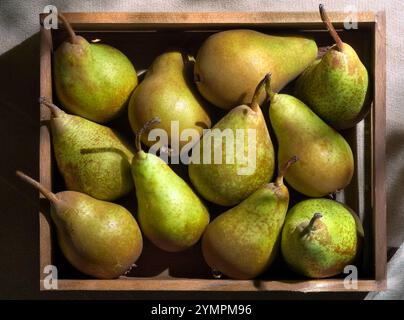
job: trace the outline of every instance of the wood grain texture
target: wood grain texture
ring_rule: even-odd
[[[249,13],[237,12],[208,12],[204,13],[200,12],[176,13],[150,12],[137,13],[135,12],[126,13],[120,12],[99,12],[97,13],[63,13],[76,30],[106,30],[123,29],[136,30],[162,28],[202,28],[222,26],[226,25],[233,27],[262,25],[261,26],[271,25],[273,27],[296,27],[298,23],[299,27],[324,27],[318,12],[253,12]],[[337,27],[340,27],[346,18],[346,13],[328,12],[330,18]],[[373,23],[376,15],[372,12],[362,12],[358,14],[358,22],[363,23]],[[47,14],[42,14],[40,16],[42,20]]]

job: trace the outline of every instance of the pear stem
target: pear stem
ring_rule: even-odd
[[[42,97],[39,98],[39,103],[44,105],[49,108],[53,117],[57,117],[64,114],[64,111],[63,111],[58,107],[54,104],[50,102],[47,98],[42,96]]]
[[[310,233],[313,231],[315,222],[319,219],[322,218],[322,214],[318,213],[315,213],[311,219],[309,223],[305,229],[304,227],[303,234],[304,235]]]
[[[325,8],[323,4],[319,4],[319,9],[322,21],[323,21],[327,28],[327,29],[337,45],[338,51],[342,52],[343,50],[343,43],[341,39],[337,33],[328,16],[325,10]]]
[[[268,74],[266,74],[264,78],[260,81],[255,90],[250,106],[253,110],[257,110],[258,107],[259,109],[259,105],[258,101],[259,97],[269,81],[270,81],[271,75],[269,72]]]
[[[283,179],[287,172],[290,166],[299,160],[299,159],[296,155],[292,157],[291,157],[282,167],[278,176],[275,183],[278,186],[283,185]]]
[[[16,175],[20,178],[27,183],[31,185],[41,192],[51,203],[55,203],[55,202],[59,201],[59,200],[56,195],[46,188],[41,184],[27,175],[20,171],[16,171]]]
[[[265,90],[268,96],[270,101],[272,101],[275,94],[272,90],[271,85],[272,75],[273,74],[269,73],[267,75],[267,80],[265,86]]]
[[[68,32],[70,37],[70,41],[69,42],[73,44],[78,44],[78,40],[76,35],[71,25],[68,21],[63,14],[59,13],[58,12],[58,17],[63,23],[63,24]]]
[[[156,117],[148,121],[136,132],[135,133],[135,149],[136,153],[140,152],[142,150],[141,143],[141,138],[142,134],[152,126],[161,122],[160,118]]]

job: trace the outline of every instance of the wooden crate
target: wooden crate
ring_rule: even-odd
[[[344,278],[313,280],[298,277],[290,272],[278,272],[274,277],[271,272],[258,279],[249,281],[243,280],[215,279],[209,275],[198,246],[184,253],[170,254],[160,251],[147,242],[139,264],[144,264],[143,269],[132,277],[124,277],[114,280],[100,280],[90,279],[71,270],[61,256],[53,235],[53,227],[49,218],[49,204],[41,198],[40,221],[40,288],[44,291],[44,266],[54,264],[63,271],[59,272],[58,290],[132,290],[136,291],[189,290],[220,291],[255,291],[259,290],[315,292],[324,291],[377,291],[386,289],[386,209],[385,174],[385,12],[373,13],[358,13],[358,30],[342,30],[342,24],[346,15],[339,13],[328,13],[331,19],[340,31],[343,40],[353,45],[368,68],[373,85],[373,105],[369,114],[359,127],[343,133],[352,144],[360,138],[364,144],[362,150],[352,147],[358,164],[354,179],[344,196],[350,206],[362,212],[367,239],[362,261],[363,276],[359,273],[358,289],[348,289],[344,288]],[[259,12],[255,13],[66,13],[65,15],[78,33],[90,40],[97,38],[122,50],[134,62],[136,69],[147,68],[155,57],[170,45],[185,47],[194,53],[205,38],[217,30],[233,28],[248,28],[270,33],[284,32],[295,33],[306,33],[312,35],[320,45],[332,45],[332,39],[326,32],[317,12],[301,13]],[[40,70],[40,96],[52,97],[52,78],[51,65],[53,45],[57,46],[66,35],[65,29],[47,30],[41,25],[45,15],[40,16],[41,23]],[[57,172],[52,164],[52,152],[48,122],[50,115],[47,107],[41,107],[40,118],[40,182],[56,191],[62,188]]]

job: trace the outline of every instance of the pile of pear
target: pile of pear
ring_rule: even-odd
[[[40,104],[50,110],[49,124],[55,160],[67,191],[54,193],[19,170],[17,176],[39,190],[51,203],[51,213],[60,249],[68,261],[78,270],[91,277],[109,279],[129,274],[142,253],[144,236],[162,251],[181,252],[199,243],[204,258],[215,277],[223,275],[235,279],[252,279],[266,273],[280,250],[284,262],[296,273],[313,278],[331,277],[341,273],[345,266],[358,261],[364,236],[360,218],[346,204],[335,201],[330,195],[349,186],[354,172],[354,158],[350,146],[338,130],[352,127],[367,114],[370,96],[367,70],[352,47],[342,41],[332,25],[322,5],[320,5],[321,17],[335,42],[322,57],[318,58],[317,44],[311,37],[299,35],[272,35],[252,30],[230,30],[214,33],[203,42],[195,58],[181,51],[174,50],[163,52],[153,60],[141,82],[130,59],[122,52],[106,44],[92,43],[77,35],[63,15],[59,16],[70,36],[54,53],[53,74],[58,106],[48,97],[40,97]],[[188,178],[184,179],[156,154],[146,150],[157,142],[152,129],[160,129],[168,133],[168,141],[160,146],[160,153],[180,154],[186,146],[192,154],[188,166]],[[212,158],[219,150],[224,158],[241,146],[244,156],[233,155],[233,162],[209,163],[196,161],[206,154]],[[209,128],[243,132],[230,142],[223,138],[220,143],[206,144],[202,142],[214,138],[214,131]],[[118,117],[127,117],[134,134],[132,138],[125,136],[119,128],[112,129],[108,124]],[[116,202],[128,195],[137,201],[137,212],[131,212]],[[289,187],[306,198],[289,209]],[[244,137],[254,131],[254,164],[251,169],[250,141]],[[280,91],[292,81],[295,85],[294,96]],[[179,124],[179,136],[170,132],[173,120]],[[184,133],[187,128],[198,134],[197,142]],[[216,205],[226,208],[219,212]]]

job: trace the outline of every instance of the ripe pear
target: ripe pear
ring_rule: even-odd
[[[317,60],[308,68],[303,73],[296,82],[295,93],[296,96],[311,107],[314,112],[330,125],[337,129],[345,129],[353,126],[363,118],[369,109],[369,85],[368,72],[355,51],[350,45],[342,42],[328,18],[322,5],[320,5],[320,13],[323,20],[336,43],[327,52],[321,59]]]
[[[348,185],[352,179],[354,168],[354,161],[352,151],[348,143],[339,133],[329,126],[301,101],[291,95],[283,94],[277,94],[272,91],[268,82],[267,91],[270,98],[269,118],[278,141],[278,162],[283,163],[293,155],[297,155],[300,161],[290,169],[285,177],[286,181],[297,191],[311,197],[321,197],[342,189]]]
[[[63,15],[59,15],[70,35],[69,40],[62,43],[56,51],[54,58],[54,77],[56,93],[63,107],[70,112],[99,123],[105,123],[118,116],[124,109],[130,96],[138,81],[135,69],[129,59],[120,51],[108,45],[102,44],[90,43],[82,37],[76,35],[68,22]]]
[[[212,35],[203,43],[197,55],[194,73],[197,86],[201,94],[214,105],[224,109],[230,109],[241,104],[245,104],[251,101],[257,83],[270,71],[274,76],[273,83],[273,91],[278,91],[295,78],[317,58],[317,46],[314,40],[304,36],[281,36],[269,35],[251,30],[227,30]],[[260,95],[259,103],[264,102],[264,95]]]
[[[132,163],[132,173],[136,188],[136,194],[138,202],[138,220],[141,228],[145,236],[158,247],[163,250],[171,252],[176,252],[184,250],[192,246],[198,241],[209,222],[209,214],[205,206],[184,180],[177,176],[167,164],[157,156],[151,153],[145,153],[141,148],[140,140],[142,135],[146,130],[159,121],[155,118],[146,123],[136,134],[136,151]]]
[[[266,76],[258,85],[250,105],[241,105],[233,109],[226,115],[194,146],[189,167],[189,177],[196,190],[206,199],[214,203],[225,206],[231,206],[241,202],[261,186],[271,180],[274,170],[274,152],[272,142],[262,113],[258,101],[267,80]]]
[[[190,141],[190,137],[186,140],[181,140],[176,136],[171,136],[171,127],[172,121],[178,121],[180,135],[184,129],[195,129],[201,137],[203,129],[211,128],[211,121],[209,116],[205,109],[204,103],[197,91],[192,80],[192,69],[193,65],[192,60],[182,53],[177,51],[171,51],[163,54],[156,58],[147,72],[145,78],[135,90],[133,93],[129,103],[128,113],[131,126],[135,133],[149,120],[155,117],[159,117],[161,122],[154,127],[159,128],[164,130],[168,133],[169,143],[172,149],[176,149],[181,148]],[[146,134],[142,138],[142,142],[149,146],[153,145],[156,141],[149,141]]]
[[[36,188],[51,202],[51,217],[56,227],[59,245],[64,255],[71,264],[80,271],[86,274],[97,278],[108,279],[116,278],[129,270],[141,254],[143,244],[140,230],[136,221],[128,210],[119,205],[95,199],[85,194],[72,191],[65,191],[54,194],[36,181],[21,172],[17,171],[17,175],[23,180]]]
[[[39,101],[49,107],[52,113],[50,124],[54,153],[58,167],[64,179],[67,189],[84,193],[101,200],[113,201],[129,193],[134,187],[131,171],[131,163],[134,153],[133,148],[115,131],[107,127],[74,115],[69,115],[42,97]]]
[[[294,206],[287,214],[282,232],[281,245],[282,254],[287,264],[295,271],[303,275],[314,278],[321,278],[333,276],[342,272],[345,266],[351,264],[358,255],[360,246],[364,236],[363,228],[358,217],[350,208],[343,204],[329,199],[311,199],[303,201]]]
[[[273,260],[278,250],[279,239],[285,216],[288,208],[289,198],[289,192],[283,181],[283,176],[290,165],[298,159],[294,157],[287,162],[274,183],[270,183],[262,186],[240,204],[220,215],[209,224],[204,234],[202,242],[202,249],[205,260],[214,271],[222,273],[232,278],[241,279],[250,279],[257,276],[267,269]]]

